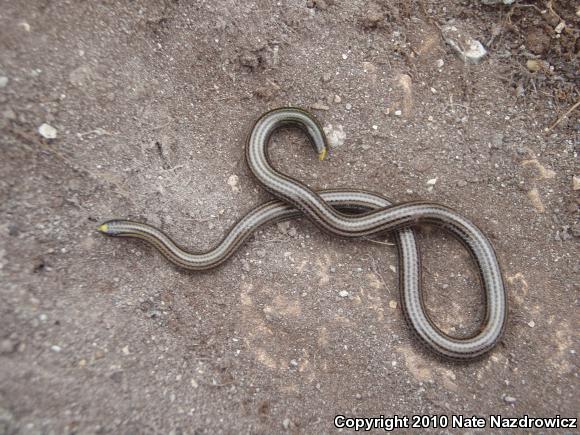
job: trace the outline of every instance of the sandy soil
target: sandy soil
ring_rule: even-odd
[[[77,433],[329,433],[336,415],[363,416],[432,414],[579,417],[578,200],[578,109],[564,116],[578,99],[578,17],[571,2],[555,2],[550,12],[542,1],[529,6],[482,5],[477,2],[249,1],[1,1],[0,6],[0,433],[44,434]],[[280,168],[316,188],[357,187],[379,192],[396,201],[430,199],[453,207],[476,222],[493,240],[508,283],[510,314],[507,332],[501,344],[483,360],[461,365],[438,360],[416,342],[399,311],[396,247],[384,243],[345,241],[321,233],[305,219],[260,230],[226,265],[204,274],[178,271],[152,248],[136,241],[108,239],[95,232],[96,223],[110,217],[128,217],[159,225],[183,245],[197,250],[209,248],[245,213],[270,197],[251,179],[243,158],[243,141],[253,121],[266,110],[285,105],[310,107],[332,134],[334,145],[328,159],[319,163],[301,133],[286,130],[274,136],[273,159]],[[419,240],[423,252],[425,289],[430,314],[447,332],[460,335],[475,331],[485,313],[476,273],[464,248],[435,228],[421,228]],[[464,64],[441,39],[440,26],[455,24],[486,45],[490,54],[479,64]],[[56,139],[43,139],[38,128],[45,123],[56,129]]]

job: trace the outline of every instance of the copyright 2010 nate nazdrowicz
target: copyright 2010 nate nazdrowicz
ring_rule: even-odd
[[[334,419],[334,426],[339,429],[343,428],[358,431],[383,430],[388,432],[400,429],[462,429],[473,428],[506,429],[510,428],[523,429],[577,429],[577,418],[562,418],[559,414],[554,417],[532,417],[525,415],[518,417],[506,417],[499,415],[491,415],[487,417],[455,415],[416,415],[410,416],[400,415],[373,417],[350,417],[343,415],[337,415]]]

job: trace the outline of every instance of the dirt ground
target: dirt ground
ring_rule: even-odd
[[[331,433],[334,416],[427,415],[580,417],[579,336],[578,161],[578,14],[572,2],[521,2],[510,6],[469,1],[366,2],[359,0],[70,1],[0,1],[0,434],[114,433],[208,434],[213,433]],[[397,254],[391,240],[350,241],[324,235],[305,219],[262,229],[222,267],[202,274],[177,270],[152,248],[137,241],[106,238],[95,231],[97,223],[111,217],[131,218],[158,225],[183,245],[198,251],[212,247],[239,217],[271,197],[252,180],[243,158],[245,137],[253,121],[266,110],[287,105],[310,108],[327,128],[333,144],[329,159],[319,163],[303,135],[293,130],[279,132],[273,139],[273,160],[279,168],[316,188],[364,188],[398,201],[428,199],[451,206],[478,224],[490,237],[500,258],[509,292],[510,318],[504,339],[488,357],[464,365],[442,361],[416,343],[398,305]],[[460,244],[434,227],[419,231],[428,313],[447,332],[460,336],[476,330],[485,312],[475,269]],[[479,64],[464,63],[443,40],[440,29],[449,24],[463,29],[490,51]]]

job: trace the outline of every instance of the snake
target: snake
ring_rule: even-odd
[[[108,220],[97,227],[100,232],[110,236],[139,238],[151,244],[176,266],[192,270],[207,270],[218,266],[228,259],[257,229],[266,224],[304,216],[323,231],[344,238],[361,238],[394,232],[399,250],[399,275],[402,311],[413,332],[426,347],[441,357],[454,360],[473,360],[488,353],[501,341],[507,321],[508,309],[506,292],[500,265],[492,244],[482,231],[468,219],[452,209],[435,202],[415,201],[394,204],[380,195],[362,190],[332,190],[315,192],[303,183],[275,169],[269,156],[268,147],[272,134],[283,126],[296,126],[306,133],[320,161],[326,157],[329,147],[323,128],[315,116],[302,108],[284,107],[265,112],[254,124],[246,142],[245,157],[250,171],[259,184],[276,198],[254,209],[240,219],[215,247],[205,252],[190,252],[183,249],[161,230],[150,225],[123,219]],[[467,249],[475,263],[485,296],[485,316],[477,331],[469,337],[451,336],[439,328],[427,313],[422,288],[420,255],[413,228],[421,224],[431,224],[441,228],[457,238]]]

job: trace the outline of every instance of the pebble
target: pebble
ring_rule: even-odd
[[[390,302],[389,300],[389,307],[393,309],[396,309],[397,307],[397,302],[395,300],[391,300]]]
[[[239,181],[239,177],[236,175],[234,174],[230,176],[227,181],[228,185],[231,187],[233,192],[237,193],[241,190],[240,189],[238,185]]]
[[[327,124],[323,129],[329,143],[332,148],[336,148],[342,146],[346,139],[346,134],[344,131],[343,126],[339,124],[335,127],[331,124]]]
[[[503,400],[507,403],[511,404],[516,402],[516,398],[515,398],[511,396],[504,396]]]
[[[293,358],[290,362],[291,365],[296,367],[297,365],[298,367],[298,362],[294,359]]]
[[[264,258],[266,255],[266,251],[263,249],[258,249],[256,252],[257,256],[261,258]]]
[[[580,190],[580,176],[573,176],[572,183],[572,187],[574,191],[579,190]]]
[[[345,106],[345,107],[347,110],[351,110],[352,109],[352,105],[349,103],[348,102]]]
[[[311,105],[311,108],[315,110],[321,110],[325,111],[329,110],[329,106],[328,106],[321,101],[320,100],[315,103]]]
[[[394,115],[399,117],[402,116],[402,111],[400,110],[395,110],[394,113]]]
[[[240,56],[239,61],[241,65],[246,67],[252,70],[256,69],[259,65],[259,59],[256,54],[246,51]]]
[[[334,103],[341,103],[342,100],[340,96],[339,95],[335,95],[334,98]]]
[[[457,186],[459,187],[463,187],[467,186],[467,182],[464,180],[460,180],[457,182]]]
[[[427,184],[432,186],[435,185],[438,179],[436,178],[432,178],[427,181]]]
[[[4,76],[0,76],[0,88],[5,88],[8,84],[9,80],[8,77]]]
[[[7,338],[0,341],[0,355],[3,355],[13,353],[16,349],[16,343],[11,340]]]
[[[250,270],[250,266],[247,260],[242,259],[241,262],[242,266],[242,270],[245,272],[249,272]]]
[[[332,79],[332,75],[329,73],[324,73],[322,76],[322,82],[326,83],[330,81]]]
[[[57,130],[53,127],[47,123],[43,123],[38,129],[39,134],[43,137],[47,139],[55,139],[57,136]]]
[[[345,290],[343,290],[339,292],[339,296],[343,298],[347,297],[349,296],[349,292]]]
[[[436,62],[436,64],[437,68],[441,69],[444,65],[444,63],[443,59],[438,59]]]
[[[285,418],[282,423],[284,429],[287,430],[291,427],[292,423],[290,419],[286,418]]]
[[[528,321],[528,326],[531,328],[535,327],[535,323],[532,319],[529,323]]]
[[[454,26],[443,26],[442,31],[443,37],[445,41],[456,53],[460,59],[467,63],[471,63],[478,64],[486,56],[487,51],[479,41],[471,37],[465,32],[460,30]]]
[[[296,228],[292,227],[288,230],[288,235],[291,237],[295,237],[297,236],[297,232]]]
[[[287,234],[289,229],[290,229],[290,223],[286,221],[284,222],[279,222],[277,225],[278,230],[283,234]]]
[[[61,352],[62,348],[60,346],[56,345],[52,345],[51,348],[51,350],[57,353]]]

